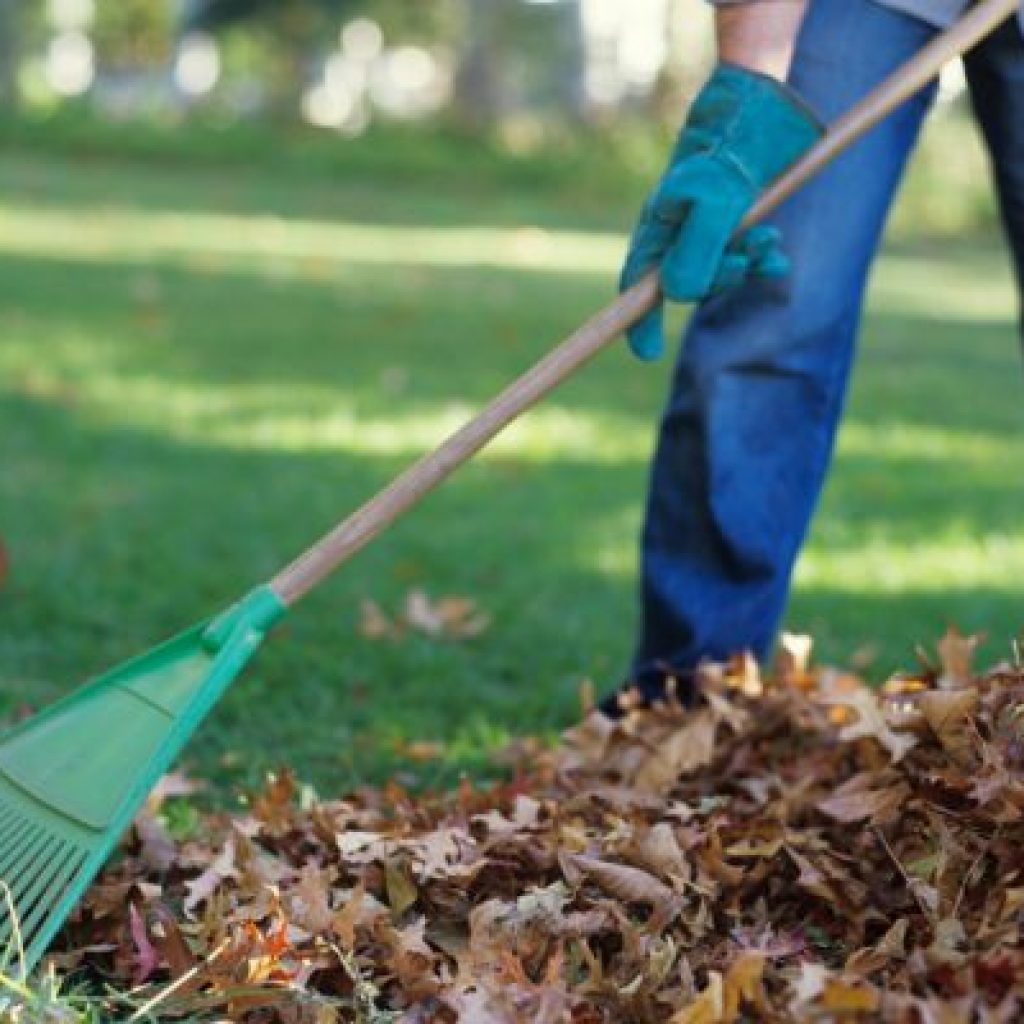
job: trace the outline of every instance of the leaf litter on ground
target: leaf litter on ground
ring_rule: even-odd
[[[976,640],[951,632],[939,646],[939,663],[891,680],[877,694],[853,674],[810,666],[807,638],[787,637],[774,671],[762,677],[748,657],[702,670],[698,705],[636,712],[616,723],[592,711],[552,749],[528,738],[513,745],[511,780],[478,789],[468,780],[449,794],[412,794],[395,783],[330,800],[303,800],[293,777],[282,772],[239,814],[211,813],[199,834],[177,843],[160,823],[160,798],[190,790],[179,776],[163,786],[62,935],[50,960],[59,970],[89,974],[147,1001],[147,1019],[235,1020],[258,1024],[319,1024],[354,1021],[592,1024],[627,1021],[684,1024],[876,1020],[904,1024],[1024,1020],[1024,667],[1007,663],[979,675],[969,666]]]

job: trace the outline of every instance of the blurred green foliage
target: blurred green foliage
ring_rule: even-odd
[[[173,5],[166,3],[155,3],[151,0],[95,0],[95,20],[90,31],[98,60],[104,65],[114,69],[138,69],[166,63],[172,53],[176,30],[176,19]]]
[[[711,32],[704,6],[694,3],[685,25],[672,26],[672,59],[650,101],[582,119],[573,95],[581,80],[579,43],[569,4],[524,4],[516,0],[207,0],[155,3],[151,0],[94,0],[94,18],[88,29],[99,73],[119,80],[114,110],[89,95],[67,100],[46,91],[42,66],[56,27],[51,5],[18,0],[0,0],[7,24],[18,26],[0,50],[0,61],[18,59],[27,86],[17,118],[10,111],[0,124],[0,139],[9,145],[76,154],[124,154],[145,159],[290,167],[302,174],[351,178],[366,174],[400,181],[476,180],[564,189],[570,209],[631,197],[636,204],[657,174],[686,103],[710,59]],[[338,47],[340,27],[359,15],[378,22],[388,47],[408,42],[432,48],[453,66],[456,102],[421,124],[397,124],[373,113],[367,135],[354,139],[300,123],[300,98]],[[953,237],[961,233],[991,231],[995,222],[988,167],[963,97],[938,109],[914,160],[893,227],[896,234]],[[171,63],[180,34],[203,19],[214,11],[224,90],[188,100],[169,89]],[[133,112],[120,104],[134,74],[144,97]],[[500,97],[488,97],[500,77]]]
[[[287,170],[298,178],[390,182],[398,186],[459,183],[471,196],[477,188],[538,188],[563,197],[566,219],[608,215],[638,203],[660,169],[672,137],[670,127],[633,118],[567,133],[549,125],[527,135],[501,131],[473,132],[447,119],[408,124],[378,123],[360,138],[345,139],[296,123],[273,126],[257,121],[226,122],[212,117],[117,122],[98,117],[86,104],[72,105],[0,119],[0,146],[8,150],[47,152],[75,157],[128,157],[161,165],[178,164]],[[966,234],[993,235],[998,227],[987,159],[975,125],[962,104],[936,111],[913,158],[889,232],[896,238],[954,239]]]

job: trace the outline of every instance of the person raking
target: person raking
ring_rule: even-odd
[[[917,95],[787,202],[770,222],[729,243],[738,224],[761,190],[814,144],[824,123],[837,117],[965,10],[968,0],[711,0],[717,3],[718,65],[693,104],[664,175],[642,210],[621,277],[626,288],[657,265],[667,299],[700,302],[683,340],[654,455],[642,541],[640,626],[627,684],[600,705],[609,716],[663,699],[691,700],[695,670],[704,659],[719,661],[741,651],[767,656],[784,612],[791,576],[830,462],[854,351],[866,282],[901,175],[937,91],[934,85]],[[964,58],[972,105],[988,148],[1020,290],[1024,286],[1024,13],[1006,23]],[[628,343],[639,358],[656,359],[664,352],[663,312],[659,307],[631,330]]]

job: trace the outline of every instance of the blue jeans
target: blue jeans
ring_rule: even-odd
[[[706,301],[694,314],[679,357],[653,463],[642,547],[641,624],[630,680],[654,695],[667,674],[684,674],[705,658],[720,660],[747,649],[764,658],[773,643],[785,606],[793,568],[824,481],[842,409],[868,275],[896,189],[934,95],[933,87],[916,96],[793,197],[775,216],[794,266],[786,282],[750,282],[734,293]],[[866,0],[813,0],[798,43],[790,78],[793,86],[827,122],[835,119],[932,38],[934,27]],[[1019,280],[1024,284],[1024,37],[1012,21],[972,54],[967,64],[974,104],[994,160],[1004,219],[1013,246]]]

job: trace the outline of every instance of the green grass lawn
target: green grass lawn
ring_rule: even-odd
[[[631,204],[569,216],[557,200],[514,190],[410,189],[231,170],[170,168],[7,154],[0,158],[0,529],[11,563],[0,593],[0,717],[51,701],[85,679],[217,609],[262,579],[433,444],[610,296]],[[403,764],[429,785],[476,766],[510,734],[556,730],[574,718],[581,679],[612,686],[627,659],[634,618],[635,551],[648,454],[670,367],[642,367],[618,349],[607,353],[309,599],[277,632],[189,749],[191,768],[243,783],[284,762],[328,792],[377,778]],[[1009,273],[999,249],[948,245],[891,252],[879,268],[840,456],[799,575],[789,625],[816,634],[822,656],[840,662],[871,649],[873,676],[912,662],[915,642],[929,642],[950,622],[990,632],[987,655],[1001,658],[1024,617],[1019,598],[1024,570],[1024,413]],[[494,620],[483,636],[460,641],[413,634],[399,642],[364,637],[358,627],[364,598],[394,612],[410,589],[472,598]],[[415,738],[444,742],[444,759],[406,766],[395,748]]]

